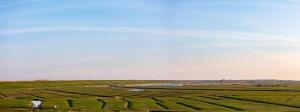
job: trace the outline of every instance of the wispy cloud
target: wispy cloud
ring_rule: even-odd
[[[0,35],[12,35],[27,34],[49,32],[89,32],[100,33],[104,32],[125,33],[132,33],[139,34],[152,35],[156,35],[170,37],[187,37],[208,38],[212,38],[233,39],[257,42],[279,42],[281,43],[286,42],[290,44],[296,44],[300,43],[300,38],[294,37],[289,37],[285,36],[268,34],[258,33],[245,32],[231,31],[216,31],[194,30],[187,30],[169,29],[153,28],[149,28],[141,27],[143,28],[135,27],[85,27],[79,26],[81,27],[71,26],[61,26],[59,27],[44,27],[28,28],[12,29],[4,30],[0,31]]]
[[[296,2],[300,3],[300,0],[286,0],[292,2]]]
[[[18,6],[27,4],[39,1],[42,1],[40,0],[27,0],[25,1],[16,2],[9,4],[4,4],[0,5],[0,10],[2,8],[6,8]]]

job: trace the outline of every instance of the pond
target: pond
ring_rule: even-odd
[[[136,92],[141,92],[146,90],[144,89],[130,89],[127,91]]]
[[[184,84],[172,83],[151,83],[147,84],[137,84],[125,85],[128,86],[139,86],[143,87],[152,86],[184,86]]]

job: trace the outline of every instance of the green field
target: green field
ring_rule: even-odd
[[[248,82],[212,83],[197,81],[132,81],[126,80],[122,81],[114,80],[116,81],[100,80],[98,81],[34,81],[12,82],[0,82],[0,111],[10,112],[21,111],[62,112],[67,111],[100,112],[110,112],[114,111],[127,112],[165,112],[180,111],[195,112],[199,111],[208,112],[234,112],[238,111],[251,112],[300,112],[300,82],[286,81],[262,82]],[[41,108],[37,110],[31,108],[31,101],[37,98],[42,99],[43,101]],[[186,84],[181,86],[154,85],[157,84]],[[138,84],[155,84],[146,86],[136,85]]]

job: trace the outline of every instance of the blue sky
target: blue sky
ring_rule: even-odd
[[[190,0],[115,0],[108,1],[88,0],[0,0],[0,80],[27,80],[104,79],[229,79],[293,79],[300,80],[300,20],[300,1],[296,0]]]

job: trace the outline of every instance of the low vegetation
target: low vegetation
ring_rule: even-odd
[[[244,81],[230,82],[223,82],[213,81],[209,82],[205,81],[124,81],[107,81],[49,81],[5,82],[0,82],[0,110],[7,112],[24,111],[24,112],[37,110],[42,112],[47,111],[59,111],[92,112],[109,112],[113,111],[132,112],[172,112],[184,111],[191,112],[199,111],[210,112],[221,112],[244,111],[249,112],[266,111],[279,112],[300,111],[300,82],[269,82]],[[36,98],[43,99],[41,107],[36,109],[32,108],[31,101]],[[156,86],[138,86],[138,84],[151,84]],[[174,86],[175,83],[185,84],[182,86]],[[165,83],[172,83],[173,86],[169,86]],[[143,91],[131,91],[132,89],[141,90]],[[163,86],[159,86],[160,83],[164,83]]]

